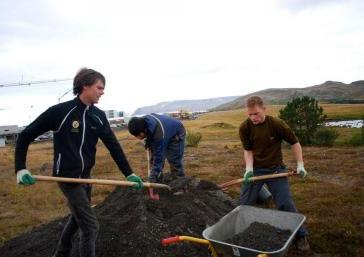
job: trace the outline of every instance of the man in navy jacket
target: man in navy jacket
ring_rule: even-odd
[[[130,133],[139,139],[145,139],[145,145],[146,149],[150,149],[152,154],[151,162],[152,166],[150,174],[148,178],[150,182],[162,182],[162,174],[166,157],[170,165],[171,173],[177,176],[184,176],[183,158],[185,142],[184,144],[186,131],[183,125],[180,121],[165,115],[150,114],[142,117],[135,117],[131,118],[128,124],[128,128]]]
[[[104,113],[94,105],[104,93],[105,79],[101,73],[91,69],[83,68],[76,75],[73,82],[73,93],[78,96],[72,100],[52,106],[44,112],[34,121],[24,129],[18,138],[15,153],[15,169],[17,176],[17,183],[28,185],[35,183],[35,179],[26,167],[26,157],[29,145],[35,138],[48,131],[53,131],[54,137],[54,155],[53,176],[75,178],[89,178],[91,170],[95,163],[96,147],[99,137],[110,152],[114,160],[128,181],[135,182],[138,189],[142,187],[142,181],[132,170],[117,139],[111,129]],[[70,257],[72,246],[72,239],[75,233],[80,229],[80,257],[95,257],[95,243],[99,229],[99,225],[91,205],[91,185],[87,184],[57,183],[67,199],[71,214],[64,228],[53,257]]]

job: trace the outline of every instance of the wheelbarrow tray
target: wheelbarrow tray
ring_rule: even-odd
[[[223,217],[215,224],[207,228],[203,232],[203,237],[211,242],[215,249],[226,256],[232,257],[236,256],[247,257],[255,257],[259,254],[265,253],[270,257],[279,257],[284,256],[293,240],[296,233],[306,219],[304,215],[298,213],[286,212],[243,205],[236,208]],[[233,236],[242,232],[248,228],[252,222],[266,223],[277,228],[291,231],[292,233],[286,241],[281,249],[269,252],[258,249],[253,249],[242,246],[226,243],[225,241]]]

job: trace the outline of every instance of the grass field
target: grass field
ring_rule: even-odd
[[[296,204],[299,210],[306,215],[308,228],[310,232],[309,241],[314,252],[320,253],[324,256],[364,256],[364,153],[364,147],[351,147],[337,146],[332,148],[322,147],[304,147],[305,166],[310,175],[304,182],[298,178],[291,178],[291,190]],[[241,177],[244,166],[241,146],[238,136],[238,126],[245,118],[245,113],[241,110],[223,112],[209,113],[196,120],[184,122],[186,129],[201,132],[203,136],[202,140],[198,148],[187,148],[185,155],[186,172],[190,175],[220,183]],[[13,167],[13,159],[14,149],[8,146],[0,149],[0,178],[2,184],[0,188],[0,239],[1,243],[40,224],[46,223],[58,217],[65,216],[68,212],[66,204],[58,188],[53,184],[39,182],[33,186],[26,187],[16,185]],[[52,142],[44,142],[30,145],[28,156],[28,168],[35,174],[49,175],[51,171],[53,149]],[[146,156],[142,144],[131,136],[125,131],[119,131],[117,135],[135,172],[146,178],[147,169]],[[93,176],[98,178],[123,179],[103,144],[99,142],[96,165],[93,172]],[[95,186],[93,193],[93,204],[99,203],[112,191],[114,187],[104,186]],[[336,117],[351,108],[344,104],[342,111],[338,106],[327,105],[328,114],[332,117]],[[285,161],[288,166],[294,168],[295,164],[289,148],[283,148]],[[339,141],[348,136],[355,130],[351,129],[339,129],[340,133]],[[276,115],[281,106],[271,106],[268,113]],[[235,187],[229,192],[234,198],[238,195],[239,187]]]

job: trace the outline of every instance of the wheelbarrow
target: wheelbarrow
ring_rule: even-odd
[[[216,257],[220,255],[228,257],[281,257],[285,255],[297,232],[304,222],[306,218],[301,214],[268,209],[259,208],[245,205],[236,208],[223,217],[215,224],[205,229],[202,234],[204,239],[187,237],[182,236],[163,239],[161,244],[166,245],[177,242],[185,241],[189,241],[208,245],[213,257]],[[289,230],[291,234],[284,244],[282,248],[274,251],[263,251],[259,249],[254,249],[238,245],[234,245],[226,242],[229,238],[246,230],[253,222],[266,223],[277,228],[285,230]]]

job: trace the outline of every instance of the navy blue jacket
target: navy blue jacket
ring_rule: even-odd
[[[101,139],[111,154],[118,166],[125,176],[131,175],[132,171],[121,147],[110,127],[104,112],[95,106],[88,106],[82,103],[79,97],[75,99],[50,107],[22,131],[18,138],[15,153],[15,171],[26,168],[26,156],[29,145],[35,138],[50,130],[53,131],[54,159],[53,172],[53,176],[77,178],[89,178],[91,170],[95,163],[96,147],[99,138]]]
[[[152,113],[143,117],[145,121],[146,125],[146,147],[151,149],[153,161],[152,166],[152,172],[158,173],[162,171],[168,145],[172,139],[180,137],[180,138],[184,138],[185,134],[185,129],[183,125],[180,121],[165,115],[160,115]]]

